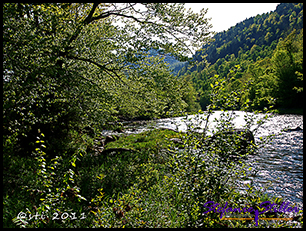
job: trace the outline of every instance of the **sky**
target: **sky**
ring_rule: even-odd
[[[212,31],[219,32],[226,30],[240,22],[246,19],[254,16],[272,11],[274,11],[279,3],[186,3],[184,7],[188,9],[191,8],[196,14],[203,8],[209,8],[206,17],[209,18],[211,17],[210,24],[214,25],[213,26]]]

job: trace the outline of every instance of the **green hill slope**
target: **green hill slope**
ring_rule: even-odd
[[[230,86],[235,85],[236,89],[247,81],[251,80],[258,85],[262,76],[251,74],[251,66],[265,65],[264,71],[269,67],[268,72],[274,73],[270,80],[269,91],[264,92],[258,92],[259,86],[249,93],[245,98],[253,101],[253,107],[261,108],[267,105],[269,96],[276,98],[276,105],[279,107],[287,107],[291,106],[298,107],[303,103],[295,101],[301,97],[302,92],[301,88],[302,80],[301,74],[303,70],[302,66],[303,60],[302,52],[303,48],[303,38],[301,32],[303,28],[303,3],[282,3],[277,6],[275,11],[249,18],[237,24],[226,31],[218,33],[214,36],[214,41],[206,45],[194,55],[193,60],[201,62],[205,56],[209,66],[204,64],[193,66],[185,65],[177,74],[193,80],[196,89],[200,96],[200,104],[204,110],[209,101],[209,87],[213,76],[218,75],[225,77],[233,77],[230,72],[237,65],[241,66],[239,70],[235,72],[235,76],[229,84],[228,90],[234,90]],[[287,71],[288,76],[278,76],[280,70],[277,71],[276,57],[281,52],[283,56],[293,57]],[[282,81],[289,82],[288,86],[290,89],[280,89],[285,85]],[[295,49],[287,50],[287,45],[293,46]],[[287,98],[291,93],[292,97]],[[288,44],[284,44],[285,39]],[[264,84],[261,89],[265,88]],[[282,90],[278,93],[278,89]],[[300,89],[299,93],[296,89]]]

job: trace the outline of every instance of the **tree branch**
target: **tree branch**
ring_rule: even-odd
[[[92,8],[90,12],[84,21],[84,24],[88,24],[92,21],[92,17],[97,7],[100,3],[94,3]]]
[[[92,8],[90,12],[84,21],[84,22],[79,25],[78,26],[75,32],[71,37],[69,40],[67,45],[66,45],[68,48],[69,44],[70,44],[76,39],[82,30],[84,25],[85,25],[89,24],[92,20],[92,17],[97,7],[100,3],[94,3]]]
[[[88,62],[95,65],[101,69],[114,79],[114,75],[123,83],[126,85],[126,84],[116,72],[116,69],[110,69],[106,67],[107,63],[106,65],[102,65],[97,62],[94,61],[90,59],[79,57],[69,55],[65,57],[67,58]],[[112,72],[113,74],[113,75],[111,74]]]
[[[130,15],[123,14],[118,12],[107,12],[105,13],[98,15],[100,16],[92,17],[91,19],[89,22],[89,23],[95,20],[97,20],[108,17],[112,15],[119,16],[127,18],[130,18],[137,22],[141,24],[153,24],[157,26],[161,26],[161,25],[155,22],[143,20],[143,21],[134,16]],[[191,54],[193,53],[191,49],[189,48],[187,44],[186,44],[179,38],[175,35],[174,34],[168,27],[164,25],[165,29],[170,35],[174,37],[174,39],[182,44],[188,49]],[[132,8],[135,12],[140,13],[136,11],[132,5],[129,7]],[[181,31],[176,30],[176,32],[179,32],[183,34]],[[122,10],[121,8],[120,12]]]
[[[132,8],[136,13],[137,11],[132,7],[137,4],[135,3],[133,4],[128,4],[130,5],[126,7],[121,9],[115,9],[115,10],[102,13],[99,15],[95,17],[92,17],[93,13],[91,15],[89,14],[87,18],[83,21],[88,24],[95,20],[100,20],[98,19],[106,18],[112,15],[115,15],[125,17],[132,18],[137,21],[141,23],[141,21],[134,17],[129,15],[119,13],[127,9]],[[94,7],[96,8],[98,4]],[[95,8],[94,10],[92,9],[94,12]]]
[[[130,15],[127,15],[115,12],[108,12],[104,13],[99,15],[100,16],[92,17],[90,21],[91,22],[95,20],[97,20],[108,17],[112,15],[120,16],[128,18],[131,18],[140,23],[146,23],[144,22],[146,21],[142,21],[135,17]],[[145,22],[147,23],[149,23],[149,22]]]

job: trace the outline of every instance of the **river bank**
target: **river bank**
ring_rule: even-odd
[[[157,121],[160,121],[169,119],[174,118],[182,118],[187,115],[190,116],[196,115],[199,112],[186,112],[184,113],[161,118],[132,118],[132,119],[121,117],[117,118],[120,119],[117,121],[108,123],[108,125],[104,127],[103,131],[111,131],[115,132],[122,133],[124,129],[128,131],[126,132],[132,133],[137,130],[133,127],[147,126],[145,125],[151,124],[151,128],[152,128],[156,125],[153,124]],[[303,115],[303,108],[278,108],[273,110],[273,113],[275,116],[280,115]]]
[[[177,138],[181,138],[179,133],[175,132],[171,130],[163,129],[155,129],[133,134],[126,134],[121,136],[116,140],[108,144],[108,148],[115,150],[115,148],[126,148],[132,150],[137,150],[141,152],[141,148],[152,150],[156,153],[156,158],[158,159],[158,154],[156,147],[162,147],[161,143],[165,144],[165,141],[173,141]],[[269,200],[274,201],[276,199],[267,199],[275,197],[275,192],[273,186],[268,188],[267,192],[270,197],[267,197],[267,194],[262,194],[266,196],[264,200]],[[278,199],[285,201],[289,201],[295,204],[293,199],[290,197],[282,197],[278,193]],[[250,158],[250,161],[246,160],[247,167],[250,167],[251,165],[247,165],[254,161],[254,158],[258,159],[262,158],[261,154],[259,157],[254,156]],[[254,185],[255,189],[260,191],[260,188],[257,183],[260,181],[262,182],[262,179],[258,178],[259,180]],[[253,185],[249,180],[247,180],[243,182],[243,188],[247,185]],[[241,197],[248,196],[243,189],[241,192]],[[290,187],[290,183],[287,181],[286,186],[287,188]],[[302,208],[302,204],[298,203],[299,208]],[[246,188],[245,191],[250,191],[250,188]],[[252,167],[257,168],[253,164]],[[281,183],[281,179],[277,182]],[[270,174],[266,172],[267,176]],[[161,163],[164,163],[164,159]],[[261,177],[262,175],[261,171],[260,173]],[[292,213],[291,216],[295,216]],[[157,139],[153,137],[158,137]],[[158,141],[155,143],[156,139]],[[185,146],[183,144],[182,148]],[[148,144],[151,143],[151,145]]]
[[[291,114],[271,114],[271,118],[269,119],[257,129],[254,135],[257,144],[262,138],[273,135],[274,139],[268,144],[262,148],[257,156],[252,156],[248,161],[252,167],[256,168],[258,175],[252,177],[257,188],[262,187],[272,181],[272,184],[268,191],[270,195],[277,195],[285,198],[289,200],[293,203],[302,203],[303,193],[301,189],[303,185],[303,131],[303,116]],[[142,121],[124,122],[122,129],[122,133],[103,131],[109,135],[113,134],[122,135],[137,134],[155,128],[165,128],[183,132],[186,131],[186,120],[194,121],[195,115],[188,115],[188,116],[160,119],[148,121]],[[244,125],[244,116],[249,114],[235,110],[237,116],[234,120],[235,126],[240,127]],[[222,111],[217,111],[211,116],[209,124],[212,130],[214,126],[213,120],[219,116]],[[258,114],[258,118],[264,117],[264,114]],[[254,125],[251,129],[252,131],[258,126]]]
[[[4,222],[7,227],[15,227],[11,220],[27,208],[34,214],[43,209],[51,214],[57,211],[78,211],[87,219],[74,220],[69,218],[65,221],[28,220],[28,227],[188,227],[192,226],[199,227],[221,228],[226,227],[253,227],[255,223],[225,221],[220,221],[215,213],[203,214],[203,204],[210,200],[223,204],[227,201],[231,207],[240,207],[240,204],[247,205],[261,201],[276,201],[282,203],[281,197],[275,198],[259,191],[249,182],[239,180],[250,167],[256,169],[247,158],[244,167],[237,162],[222,162],[218,155],[222,153],[222,149],[201,147],[197,138],[199,133],[185,133],[186,121],[191,124],[198,119],[194,116],[178,117],[151,121],[140,124],[124,124],[122,131],[106,131],[102,142],[97,137],[91,138],[84,133],[81,138],[83,145],[74,156],[63,155],[56,160],[59,164],[55,164],[54,160],[44,160],[43,152],[39,158],[30,157],[21,159],[15,156],[5,159],[6,172],[15,173],[7,177],[4,196]],[[256,141],[280,127],[300,125],[301,117],[279,116],[277,120],[273,120],[264,126],[255,137]],[[301,217],[298,223],[291,223],[287,221],[273,224],[269,221],[259,221],[259,227],[288,227],[300,225]],[[234,151],[232,147],[233,141],[225,140],[223,146],[227,145],[227,151]],[[77,200],[69,197],[71,191],[85,200]],[[246,189],[241,191],[236,188],[238,179]],[[265,156],[272,157],[264,152],[255,157],[261,159]],[[300,135],[301,131],[291,131],[287,134]],[[105,144],[107,135],[112,136],[113,140]],[[265,214],[260,217],[275,217],[275,214]],[[239,122],[242,115],[234,118],[235,124]],[[285,155],[287,163],[292,160]],[[210,119],[219,117],[219,112]],[[37,190],[37,182],[41,182]],[[287,201],[287,197],[283,197],[283,201]],[[296,143],[298,151],[300,144]],[[39,143],[44,140],[41,136]],[[292,216],[286,214],[280,216]]]

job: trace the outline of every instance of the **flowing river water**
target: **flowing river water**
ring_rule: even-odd
[[[267,189],[267,193],[271,195],[280,197],[291,204],[295,203],[299,209],[303,209],[303,122],[303,115],[296,115],[289,114],[285,115],[274,115],[259,127],[254,135],[255,139],[255,143],[259,142],[260,138],[273,134],[275,135],[271,142],[266,145],[255,155],[250,155],[246,161],[248,165],[255,169],[257,174],[250,176],[250,181],[253,181],[253,187],[258,188],[263,187],[270,183],[270,185]],[[182,117],[174,117],[176,118],[159,119],[149,123],[144,123],[136,126],[135,123],[125,126],[125,133],[138,133],[151,128],[167,128],[184,131],[187,127]],[[241,127],[245,124],[244,119],[245,112],[234,111],[235,117],[234,121],[235,127]],[[209,118],[209,126],[212,130],[215,125],[214,119],[220,117],[222,111],[215,111]],[[198,117],[189,114],[188,118],[190,124],[194,121],[198,121]],[[254,117],[258,119],[264,116],[260,114]],[[281,131],[286,128],[290,129],[287,131]],[[254,125],[251,130],[256,127]]]

